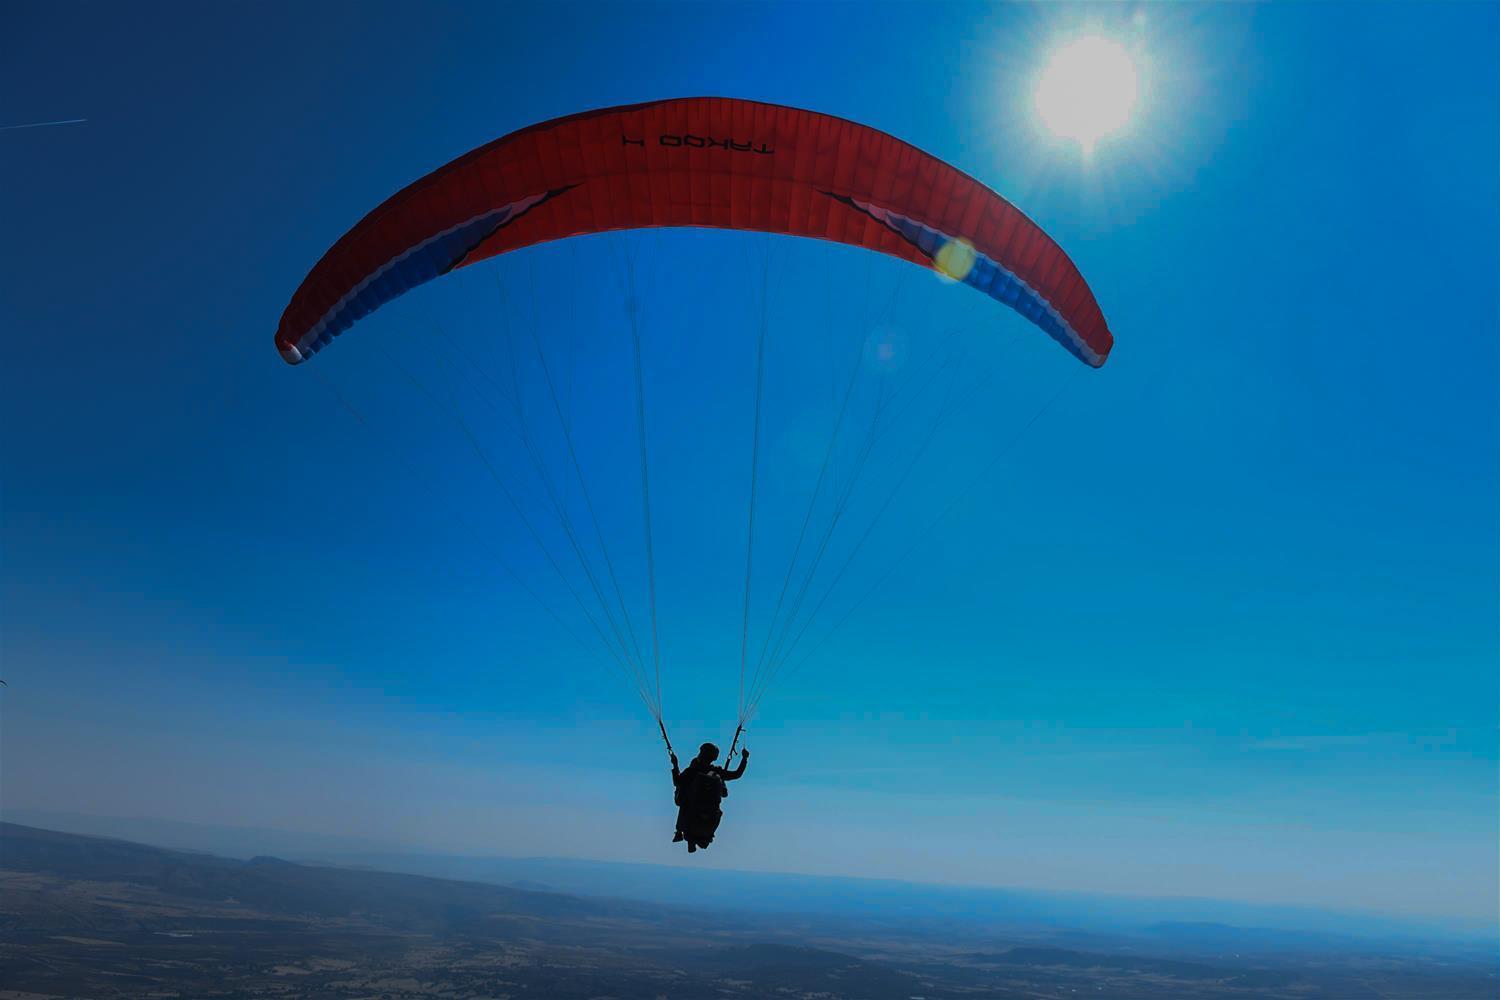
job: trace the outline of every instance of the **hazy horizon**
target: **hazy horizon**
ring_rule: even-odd
[[[1265,924],[1247,907],[1226,923],[1202,903],[1122,902],[1103,897],[928,887],[898,883],[587,863],[474,863],[430,857],[371,864],[294,863],[266,857],[241,860],[3,824],[0,829],[7,864],[0,881],[9,890],[0,960],[8,985],[28,995],[77,996],[118,993],[122,980],[138,993],[369,996],[416,1000],[434,994],[629,998],[816,995],[834,1000],[960,1000],[977,995],[1102,994],[1121,999],[1252,997],[1276,1000],[1375,996],[1488,1000],[1497,981],[1494,939],[1433,936],[1396,925],[1264,908]]]
[[[1265,929],[1371,938],[1393,937],[1489,944],[1500,926],[1495,919],[1464,919],[1442,916],[1173,894],[1115,893],[1021,885],[927,880],[889,876],[846,875],[772,868],[708,866],[650,860],[636,861],[545,854],[445,853],[417,844],[382,843],[351,837],[281,829],[221,826],[139,817],[104,816],[26,809],[9,811],[0,822],[231,858],[276,857],[302,864],[350,866],[601,897],[774,911],[822,912],[830,907],[876,918],[890,901],[887,886],[902,894],[903,913],[910,918],[912,903],[927,892],[952,901],[970,893],[977,902],[992,894],[1061,901],[1063,918],[1077,928],[1145,926],[1161,922],[1210,923],[1250,930]],[[849,898],[805,895],[807,887],[851,885],[875,887]],[[648,872],[638,878],[598,878],[598,871],[609,868]],[[786,881],[795,888],[778,892],[765,879]],[[669,869],[672,879],[655,873]]]

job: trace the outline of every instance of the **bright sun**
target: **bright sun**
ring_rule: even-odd
[[[1131,57],[1120,44],[1098,36],[1088,36],[1066,43],[1055,52],[1037,87],[1036,106],[1043,121],[1054,134],[1078,141],[1084,152],[1089,154],[1098,140],[1121,129],[1128,121],[1137,98],[1137,76]]]

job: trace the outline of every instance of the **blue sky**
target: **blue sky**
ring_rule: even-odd
[[[749,737],[756,756],[708,862],[724,866],[1317,904],[1494,921],[1496,899],[1500,265],[1500,15],[1493,6],[755,6],[516,8],[343,6],[115,12],[93,6],[12,8],[0,60],[3,124],[83,117],[87,125],[0,132],[0,212],[9,249],[0,295],[3,524],[4,797],[6,805],[346,833],[447,850],[564,854],[674,863],[660,743],[625,683],[565,634],[497,567],[496,551],[557,609],[567,600],[457,430],[402,374],[457,400],[518,483],[530,468],[460,381],[446,337],[498,374],[533,323],[571,385],[567,406],[636,608],[644,609],[622,254],[640,260],[667,713],[681,746],[728,734],[735,708],[755,317],[770,316],[759,566],[785,561],[849,365],[860,364],[860,405],[935,349],[959,351],[967,395],[829,603],[828,625],[917,538],[915,551],[805,666],[770,693]],[[321,251],[381,198],[443,162],[512,128],[589,107],[710,92],[817,108],[895,133],[986,181],[1056,235],[1092,283],[1119,342],[1106,368],[1088,372],[1017,316],[909,266],[837,246],[689,231],[578,240],[472,268],[393,303],[303,370],[286,369],[269,342],[284,303]],[[1142,59],[1143,100],[1131,128],[1087,157],[1039,131],[1030,92],[1052,45],[1090,29],[1124,40]],[[849,520],[867,523],[933,413],[930,395],[874,459]],[[870,336],[893,336],[906,360],[889,373],[855,359]],[[756,622],[768,614],[781,571],[764,568],[753,591]],[[542,416],[536,367],[518,363],[523,392]],[[1000,451],[994,474],[963,488]]]

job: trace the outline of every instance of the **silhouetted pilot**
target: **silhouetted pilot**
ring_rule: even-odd
[[[743,750],[739,766],[733,771],[727,771],[713,764],[719,754],[719,748],[713,743],[703,743],[698,754],[685,769],[679,770],[676,754],[670,755],[675,789],[674,800],[679,809],[673,842],[687,841],[689,853],[710,846],[722,817],[721,800],[728,795],[726,783],[739,778],[744,774],[748,760],[748,750]]]

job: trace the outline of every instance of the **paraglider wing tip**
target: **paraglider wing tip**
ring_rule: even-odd
[[[1095,369],[1102,368],[1108,360],[1114,347],[1114,338],[1111,332],[1106,329],[1103,339],[1102,351],[1097,349],[1092,349],[1086,352],[1079,352],[1079,356],[1091,367]]]
[[[276,340],[276,345],[278,352],[283,360],[290,365],[297,365],[306,359],[301,351],[293,344],[284,342],[278,337]]]

